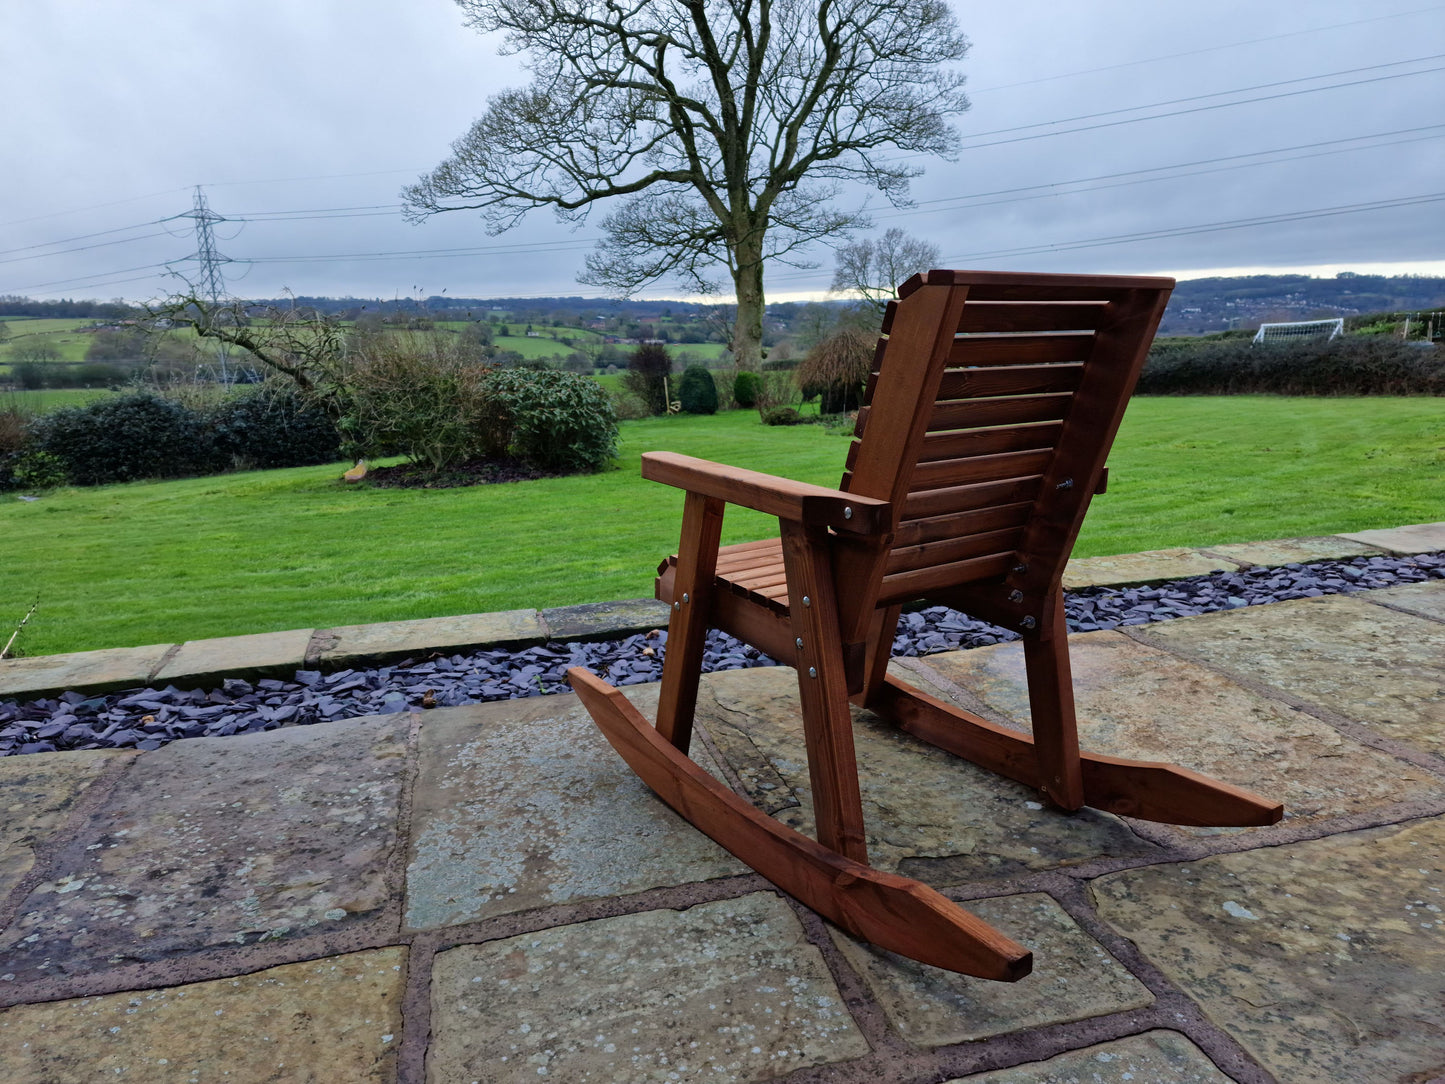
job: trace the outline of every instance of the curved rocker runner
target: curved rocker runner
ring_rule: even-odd
[[[662,451],[643,455],[642,476],[686,491],[679,551],[661,564],[655,591],[672,609],[656,726],[649,724],[616,689],[580,667],[568,677],[599,728],[637,774],[678,813],[775,884],[859,938],[926,963],[990,979],[1017,981],[1032,968],[1029,951],[927,886],[868,866],[849,700],[924,741],[1039,790],[1053,806],[1069,811],[1088,805],[1119,814],[1185,825],[1247,826],[1275,823],[1282,805],[1176,766],[1079,752],[1060,578],[1092,495],[1103,490],[1107,455],[1171,290],[1171,279],[933,271],[908,281],[888,309],[843,479],[836,491]],[[707,628],[721,628],[797,669],[818,840],[786,828],[711,777],[688,757]],[[923,598],[1019,631],[1023,640],[1033,731],[1025,736],[935,699],[887,674],[889,652],[903,603]],[[723,510],[729,502],[779,517],[778,539],[719,547]]]

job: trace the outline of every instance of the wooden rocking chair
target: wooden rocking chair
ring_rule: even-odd
[[[1079,752],[1060,580],[1091,495],[1103,489],[1104,462],[1171,290],[1171,279],[933,271],[905,282],[887,312],[843,480],[836,491],[662,451],[643,455],[642,476],[686,490],[679,552],[661,565],[656,591],[672,608],[656,727],[649,724],[619,692],[583,668],[569,670],[571,684],[613,747],[667,804],[763,876],[854,935],[928,964],[990,979],[1018,980],[1032,969],[1029,951],[924,884],[868,866],[849,699],[923,740],[1040,791],[1052,805],[1068,811],[1087,805],[1132,817],[1188,825],[1264,825],[1281,818],[1281,804],[1177,767]],[[717,626],[797,669],[818,841],[785,827],[715,780],[688,757],[706,629]],[[935,699],[885,672],[902,604],[923,597],[1022,633],[1032,718],[1032,739]],[[781,538],[718,548],[725,502],[778,516]]]

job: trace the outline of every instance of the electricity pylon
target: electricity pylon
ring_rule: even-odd
[[[191,212],[177,216],[193,218],[198,250],[187,259],[196,261],[199,266],[197,292],[210,304],[212,319],[225,295],[225,287],[220,265],[231,260],[217,251],[212,227],[214,223],[226,221],[225,217],[214,212],[208,207],[202,188],[199,184],[195,189],[195,203]],[[217,356],[222,384],[229,386],[231,379],[228,363],[228,344],[216,339]]]

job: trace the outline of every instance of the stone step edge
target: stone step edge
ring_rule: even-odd
[[[527,609],[318,629],[290,630],[185,642],[0,660],[0,699],[34,699],[72,690],[97,694],[162,683],[183,688],[211,688],[228,676],[253,681],[265,678],[290,679],[296,670],[366,667],[439,653],[456,654],[485,649],[508,650],[547,643],[614,639],[666,626],[667,607],[652,599],[634,599],[533,610]],[[1069,561],[1064,577],[1065,589],[1132,586],[1249,567],[1373,555],[1405,556],[1445,549],[1445,522],[1323,536],[1156,551]]]

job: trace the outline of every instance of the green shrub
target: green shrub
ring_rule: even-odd
[[[715,414],[718,407],[718,395],[713,376],[707,368],[701,365],[690,365],[683,372],[678,384],[678,397],[684,412],[692,414]]]
[[[83,485],[104,484],[146,478],[164,478],[207,473],[219,469],[222,463],[203,417],[180,404],[146,391],[101,399],[86,406],[56,410],[34,421],[32,449],[48,453],[61,462],[70,481]]]
[[[486,379],[492,370],[465,359],[442,337],[397,336],[388,334],[375,337],[355,361],[347,376],[348,402],[340,423],[348,455],[378,456],[398,453],[438,471],[486,454]]]
[[[13,488],[44,489],[65,485],[69,480],[64,463],[52,453],[37,449],[21,451],[8,465],[8,485]]]
[[[262,384],[254,389],[236,393],[215,404],[207,414],[219,455],[233,466],[242,469],[271,469],[333,462],[341,457],[340,438],[335,424],[323,410],[294,387],[280,384]]]
[[[645,403],[630,391],[623,388],[616,388],[609,391],[609,400],[615,416],[618,421],[640,420],[648,417],[650,413]]]
[[[799,424],[803,419],[797,410],[788,406],[776,406],[765,409],[761,415],[763,424],[771,426],[786,426]]]
[[[639,346],[633,353],[622,381],[624,386],[646,404],[651,414],[665,414],[668,408],[670,387],[668,379],[672,372],[672,360],[666,348],[660,344],[647,343]]]
[[[1177,338],[1155,340],[1137,387],[1139,394],[1180,395],[1276,394],[1281,395],[1445,395],[1445,351],[1375,336],[1346,336],[1327,342],[1253,344],[1247,340],[1201,340]]]
[[[509,454],[545,470],[575,472],[601,470],[616,454],[618,435],[616,418],[606,392],[592,379],[565,371],[493,370],[486,379],[484,428],[490,454]]]
[[[762,378],[756,373],[748,370],[738,371],[733,383],[733,395],[738,407],[751,407],[755,405],[762,386]]]

